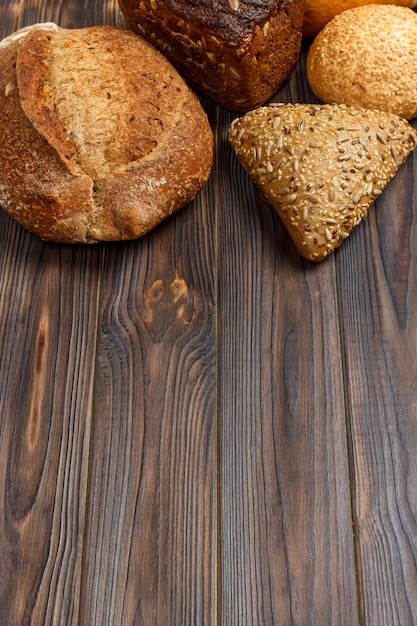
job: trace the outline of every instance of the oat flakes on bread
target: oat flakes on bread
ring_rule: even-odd
[[[315,95],[324,103],[344,103],[349,105],[380,109],[394,113],[410,120],[417,116],[417,13],[409,8],[391,5],[370,4],[342,12],[330,21],[321,31],[312,43],[307,56],[306,71],[308,82]]]
[[[368,213],[369,207],[382,191],[417,144],[417,131],[404,119],[389,113],[336,105],[294,104],[279,104],[259,108],[233,120],[229,130],[229,140],[243,166],[272,206],[277,211],[294,243],[303,257],[310,261],[320,262],[336,249]]]
[[[50,24],[40,24],[19,31],[0,42],[0,206],[23,226],[45,240],[69,243],[86,243],[137,238],[192,200],[206,182],[211,169],[213,136],[206,116],[199,101],[168,61],[147,42],[127,30],[106,26],[69,30]]]
[[[304,11],[304,0],[193,0],[119,0],[120,7],[128,27],[142,35],[163,52],[194,89],[212,98],[226,108],[237,111],[247,111],[267,101],[290,76],[297,62],[301,48]]]

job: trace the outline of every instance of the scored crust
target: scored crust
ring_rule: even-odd
[[[240,161],[266,198],[277,212],[302,256],[309,261],[321,261],[337,248],[361,220],[367,216],[369,207],[380,194],[410,153],[417,145],[417,131],[405,120],[393,114],[340,105],[286,104],[279,103],[260,108],[234,120],[229,128],[229,140]]]
[[[125,30],[107,26],[69,30],[43,24],[13,35],[0,46],[0,126],[2,137],[0,149],[0,205],[15,219],[42,239],[70,243],[137,238],[192,200],[208,179],[212,163],[213,137],[207,118],[197,98],[167,60],[143,39]]]

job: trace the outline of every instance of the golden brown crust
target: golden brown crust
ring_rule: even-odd
[[[314,38],[321,30],[329,22],[337,15],[346,10],[367,4],[388,4],[408,7],[409,8],[417,8],[417,0],[305,0],[305,15],[303,27],[303,36],[307,38]]]
[[[71,243],[135,238],[143,235],[165,218],[192,200],[208,179],[212,162],[213,136],[206,116],[198,100],[171,65],[148,42],[125,30],[105,26],[71,30],[35,27],[20,37],[14,37],[0,47],[0,127],[4,141],[0,151],[0,204],[16,220],[43,239]]]
[[[336,105],[276,104],[250,112],[232,123],[229,133],[230,142],[242,164],[279,215],[302,256],[309,261],[321,261],[334,251],[367,214],[369,208],[417,144],[417,132],[406,120],[389,113]]]
[[[417,116],[417,14],[412,9],[400,6],[369,4],[344,11],[331,20],[316,37],[311,46],[307,57],[306,68],[307,79],[312,90],[319,99],[326,103],[343,103],[348,105],[379,109],[391,112],[410,120]]]
[[[201,0],[191,4],[182,0],[118,0],[128,27],[145,37],[161,50],[187,80],[193,88],[210,97],[228,109],[239,111],[247,111],[267,101],[290,76],[297,62],[301,47],[304,6],[303,0]]]

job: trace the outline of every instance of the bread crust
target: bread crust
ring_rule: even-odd
[[[277,103],[250,112],[233,122],[229,131],[229,140],[243,166],[280,217],[299,252],[308,261],[321,262],[339,246],[368,213],[369,208],[417,145],[417,131],[404,119],[389,113],[336,105],[285,104]]]
[[[346,10],[367,4],[391,4],[413,8],[417,8],[417,0],[305,0],[305,16],[303,28],[303,36],[307,38],[314,38],[320,32],[322,28],[336,16]]]
[[[41,25],[16,34],[0,47],[0,128],[3,140],[0,150],[0,203],[11,216],[42,239],[68,243],[87,243],[140,237],[193,199],[208,179],[212,163],[213,137],[206,115],[197,98],[170,64],[147,42],[126,30],[105,26],[69,30]]]
[[[128,27],[146,38],[168,58],[194,89],[210,97],[226,108],[237,111],[248,111],[269,99],[289,77],[294,69],[300,54],[304,13],[304,0],[198,0],[192,3],[181,0],[118,0]]]
[[[323,103],[342,103],[353,106],[360,106],[388,111],[410,120],[417,117],[417,13],[410,8],[393,5],[369,4],[344,11],[332,19],[315,38],[308,52],[306,64],[306,74],[311,89]]]

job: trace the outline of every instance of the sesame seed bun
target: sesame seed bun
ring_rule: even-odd
[[[367,5],[345,11],[331,20],[315,38],[308,52],[306,67],[307,79],[314,94],[324,103],[337,103],[383,110],[396,114],[407,119],[417,117],[417,14],[409,8],[387,5]]]
[[[412,8],[417,7],[417,0],[332,0],[305,0],[305,15],[303,27],[303,36],[307,38],[315,37],[322,28],[337,15],[346,10],[367,4],[380,4],[384,5],[388,4]]]

